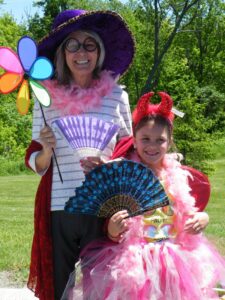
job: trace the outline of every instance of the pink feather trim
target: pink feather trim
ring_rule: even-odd
[[[87,89],[83,89],[78,86],[74,84],[70,86],[60,86],[56,80],[47,80],[42,83],[48,91],[50,95],[52,102],[51,107],[57,110],[61,110],[62,115],[77,115],[85,112],[95,107],[99,107],[101,104],[102,97],[110,94],[113,88],[116,84],[116,80],[112,77],[111,72],[107,71],[102,71],[98,80],[93,80],[91,87]]]
[[[189,215],[193,213],[197,210],[195,207],[195,199],[190,193],[191,189],[188,183],[188,177],[192,175],[188,171],[181,168],[181,164],[176,160],[172,154],[166,154],[162,162],[162,167],[158,174],[169,197],[174,208],[175,214],[176,215],[175,222],[175,226],[177,233],[177,239],[180,243],[187,240],[190,247],[195,243],[195,236],[185,233],[183,230],[184,225]],[[141,162],[139,157],[136,151],[134,151],[127,158],[137,162]]]

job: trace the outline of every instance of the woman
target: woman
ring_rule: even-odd
[[[55,19],[50,33],[39,42],[39,54],[48,57],[54,64],[56,77],[43,83],[50,93],[52,103],[49,108],[44,108],[44,113],[48,126],[44,126],[43,115],[37,102],[34,107],[32,140],[26,155],[26,165],[42,176],[36,197],[35,208],[35,229],[32,250],[30,272],[28,287],[35,291],[35,295],[41,299],[60,299],[67,281],[82,248],[88,243],[102,234],[102,223],[92,217],[71,215],[64,213],[64,206],[69,197],[74,194],[74,189],[82,183],[84,176],[82,166],[88,162],[80,161],[66,143],[50,126],[53,121],[63,116],[84,114],[117,123],[120,127],[117,137],[113,138],[103,153],[103,158],[109,158],[114,148],[116,141],[125,136],[131,135],[131,121],[129,104],[127,93],[116,83],[116,79],[126,71],[132,62],[134,54],[134,41],[128,27],[120,16],[114,12],[106,11],[67,10],[60,13]],[[59,167],[62,174],[63,184],[60,180],[55,161],[52,157],[52,149],[55,150]],[[97,158],[93,158],[88,163],[97,164],[101,161]]]

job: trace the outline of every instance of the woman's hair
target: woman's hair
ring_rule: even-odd
[[[55,78],[58,80],[59,84],[69,84],[71,80],[71,73],[67,65],[65,55],[64,44],[67,39],[68,39],[68,35],[64,40],[59,46],[56,51],[54,62],[55,64]],[[78,30],[84,33],[89,37],[91,37],[95,39],[99,46],[99,54],[95,69],[94,69],[93,73],[93,77],[95,78],[99,78],[99,77],[105,57],[105,48],[103,43],[102,40],[98,34],[92,31],[84,30]]]
[[[135,137],[138,130],[139,130],[147,124],[147,122],[152,121],[154,121],[155,124],[163,127],[167,129],[167,131],[170,142],[172,142],[173,126],[171,122],[169,120],[162,116],[158,114],[150,114],[152,115],[148,115],[141,119],[139,123],[135,126],[133,126],[133,133]]]

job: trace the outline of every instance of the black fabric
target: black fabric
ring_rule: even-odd
[[[70,274],[74,269],[74,264],[78,261],[80,252],[88,243],[99,238],[103,236],[103,231],[104,219],[101,219],[94,216],[70,214],[63,211],[55,211],[51,213],[52,223],[53,251],[53,258],[54,264],[53,268],[54,276],[55,300],[60,300],[67,283]]]

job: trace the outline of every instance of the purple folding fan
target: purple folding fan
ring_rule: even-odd
[[[111,122],[107,122],[101,119],[94,117],[80,115],[78,116],[68,116],[60,118],[53,122],[53,123],[72,148],[76,151],[80,158],[83,158],[89,156],[100,156],[102,152],[106,147],[115,134],[119,131],[119,126]]]

